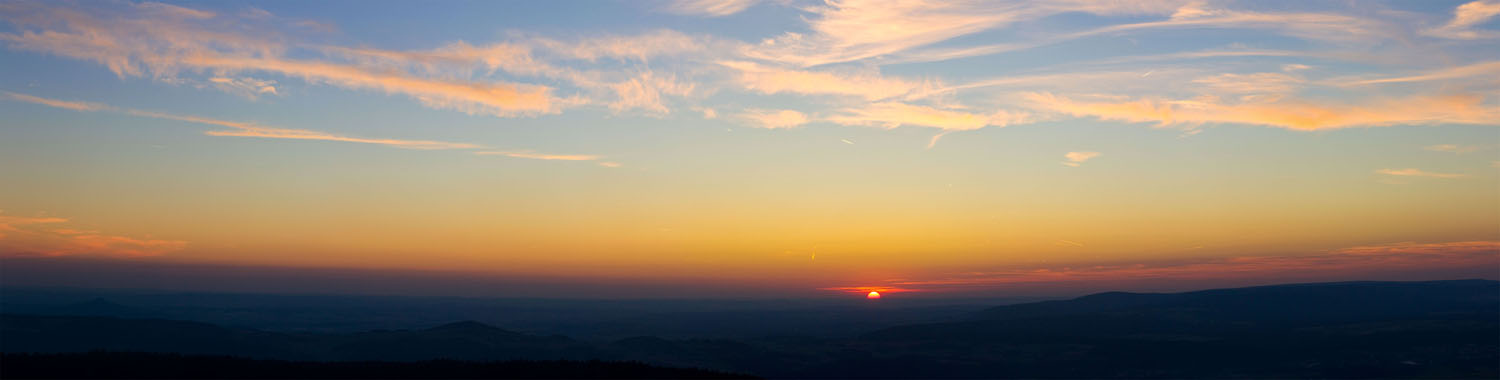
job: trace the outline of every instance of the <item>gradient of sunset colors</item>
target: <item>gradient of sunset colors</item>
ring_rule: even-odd
[[[0,1],[0,31],[0,259],[418,271],[591,284],[670,283],[684,286],[621,297],[702,296],[714,285],[766,296],[1020,294],[1053,286],[1123,286],[1154,281],[1187,288],[1223,281],[1500,278],[1500,1],[824,1],[244,2]]]

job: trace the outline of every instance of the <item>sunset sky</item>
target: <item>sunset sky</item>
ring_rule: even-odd
[[[968,294],[1021,294],[1047,287],[1165,282],[1186,288],[1223,282],[1500,277],[1500,1],[794,1],[523,1],[417,2],[369,1],[180,2],[0,1],[0,262],[140,266],[405,271],[588,285],[663,283],[686,285],[610,296],[700,296],[693,287],[748,289],[745,294],[782,296]],[[588,290],[560,290],[535,296],[590,294]]]

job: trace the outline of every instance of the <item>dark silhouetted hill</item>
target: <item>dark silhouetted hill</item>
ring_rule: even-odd
[[[469,320],[422,329],[345,332],[277,332],[168,320],[74,316],[0,315],[0,352],[85,352],[97,350],[175,353],[316,362],[421,362],[440,359],[479,362],[502,360],[591,360],[634,361],[674,367],[703,368],[781,378],[1191,378],[1220,377],[1287,378],[1386,378],[1401,377],[1500,378],[1500,282],[1484,280],[1420,282],[1368,282],[1303,284],[1156,294],[1112,292],[1064,300],[994,307],[966,319],[880,329],[852,338],[829,338],[790,330],[774,336],[733,339],[641,336],[604,342],[523,333]]]
[[[4,354],[0,359],[0,378],[67,379],[83,378],[240,379],[737,379],[753,377],[722,372],[697,369],[668,368],[633,362],[577,361],[498,361],[482,362],[443,360],[408,362],[307,362],[251,359],[217,356],[187,356],[171,354],[102,352],[56,354]]]
[[[860,338],[857,345],[867,351],[912,356],[912,360],[945,361],[955,368],[972,365],[964,374],[986,376],[1051,377],[1492,377],[1500,375],[1500,282],[1481,280],[1421,282],[1360,282],[1286,285],[1161,294],[1103,293],[1068,300],[1004,306],[984,311],[977,320],[896,327],[873,332]]]
[[[97,297],[84,302],[54,307],[46,310],[46,314],[55,315],[96,316],[105,316],[139,318],[152,318],[161,316],[151,311],[123,305],[101,297]]]
[[[1091,295],[1070,300],[1050,301],[997,307],[980,312],[984,319],[1001,320],[1091,314],[1180,314],[1225,321],[1287,322],[1329,320],[1383,319],[1452,314],[1493,313],[1500,304],[1500,282],[1485,280],[1457,280],[1422,282],[1356,282],[1282,285],[1209,290],[1170,294],[1110,292]]]

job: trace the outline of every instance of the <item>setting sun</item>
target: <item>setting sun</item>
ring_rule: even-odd
[[[881,294],[876,291],[872,291],[867,294],[867,298],[870,299],[879,299],[881,298]]]

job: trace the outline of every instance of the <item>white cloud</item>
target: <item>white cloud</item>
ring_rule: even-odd
[[[712,17],[722,17],[736,14],[756,4],[759,0],[672,0],[661,10],[671,13]]]
[[[800,112],[791,110],[780,110],[748,109],[738,115],[738,118],[745,122],[750,126],[759,128],[776,129],[792,128],[805,124],[809,121],[808,117],[804,114]]]
[[[1102,153],[1089,151],[1080,151],[1078,152],[1067,152],[1064,156],[1067,161],[1062,163],[1064,165],[1074,167],[1079,167],[1083,163],[1093,158],[1097,157]]]

